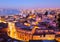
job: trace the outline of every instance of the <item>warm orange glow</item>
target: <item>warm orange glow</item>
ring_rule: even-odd
[[[58,40],[56,41],[60,42],[60,37],[59,37],[55,39]]]
[[[2,22],[1,19],[0,22]]]
[[[50,23],[47,24],[47,28],[45,29],[45,28],[40,27],[38,25],[40,25],[39,22],[44,22],[45,19],[47,19],[48,20],[49,19],[50,22],[50,20],[53,21],[53,23],[51,22],[52,24],[54,23],[55,19],[53,19],[54,18],[54,15],[52,15],[49,13],[49,15],[47,15],[47,17],[45,15],[46,10],[50,10],[50,9],[47,9],[46,8],[41,10],[42,10],[36,11],[37,13],[35,15],[34,10],[32,11],[32,13],[30,13],[31,10],[30,11],[28,10],[27,11],[22,11],[22,13],[19,13],[20,15],[12,15],[12,21],[8,19],[10,19],[10,17],[9,16],[7,16],[6,17],[4,16],[4,18],[0,17],[0,22],[3,22],[3,23],[8,23],[8,28],[6,30],[4,29],[2,31],[7,31],[7,33],[9,37],[19,40],[27,41],[28,42],[29,40],[54,40],[54,39],[60,42],[60,37],[59,37],[60,31],[56,31],[53,29],[53,30],[50,30],[50,28],[48,29],[48,28],[51,24]],[[21,21],[20,23],[23,22],[24,25],[26,25],[26,26],[33,26],[32,30],[24,30],[24,29],[22,29],[20,27],[17,27],[15,25],[16,22],[19,22],[19,19]],[[25,14],[27,14],[27,18],[25,18],[22,16],[23,14],[25,15]],[[58,14],[60,14],[60,12],[57,12],[56,16],[57,15],[57,18],[58,18]],[[42,16],[40,17],[40,16],[38,16],[40,12],[40,14],[42,14]],[[28,23],[26,22],[24,23],[25,20],[27,20],[28,21]],[[7,20],[7,21],[11,21],[11,22],[5,22]],[[55,33],[55,34],[51,34],[51,33]],[[41,35],[39,34],[38,33],[41,33]],[[28,11],[28,14],[27,14],[27,11]],[[33,21],[30,21],[32,19]],[[37,35],[34,34],[37,33]],[[57,28],[57,30],[59,29]],[[48,12],[50,12],[48,11]],[[38,13],[38,15],[37,14]],[[7,19],[5,20],[5,19]],[[36,32],[36,31],[38,31]],[[45,10],[46,9],[46,10]],[[53,10],[53,9],[52,9]],[[45,11],[44,10],[45,10]],[[21,15],[21,16],[20,16]],[[21,19],[20,19],[21,18]],[[42,29],[41,28],[42,28]],[[46,33],[46,34],[45,33]],[[50,34],[49,34],[50,33]]]
[[[0,22],[2,22],[1,17],[0,18]]]
[[[34,33],[37,27],[38,28],[40,27],[36,26],[31,30],[33,31],[26,31],[19,29],[18,28],[16,32],[16,29],[14,23],[10,22],[9,21],[9,25],[8,23],[9,27],[8,31],[9,29],[8,35],[13,38],[20,40],[28,41],[33,39],[34,40],[51,40],[55,38],[55,35],[46,35],[44,38],[42,34],[42,37],[38,36],[33,36]],[[47,33],[47,30],[46,31]],[[18,31],[18,32],[17,33],[17,31]],[[32,39],[32,37],[33,37],[33,38]]]
[[[38,28],[40,27],[36,26],[32,29],[31,33],[34,34],[34,33],[37,27]]]
[[[31,17],[30,15],[28,19],[32,18],[32,15]]]
[[[60,34],[60,32],[56,32],[56,34]]]
[[[46,35],[46,39],[48,40],[52,40],[55,39],[55,35]]]
[[[33,39],[36,40],[40,40],[40,36],[33,36]]]
[[[37,15],[30,15],[28,18],[28,19],[33,18],[37,17],[35,16]]]
[[[24,23],[24,25],[29,26],[31,25],[28,23]]]
[[[10,33],[9,36],[13,38],[17,38],[15,27],[14,23],[10,22],[8,24],[8,29]]]
[[[40,28],[37,26],[33,27],[36,28]]]

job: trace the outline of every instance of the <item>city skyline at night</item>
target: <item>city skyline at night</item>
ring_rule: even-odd
[[[39,42],[60,42],[60,0],[0,0],[0,42],[36,42],[34,41]]]

